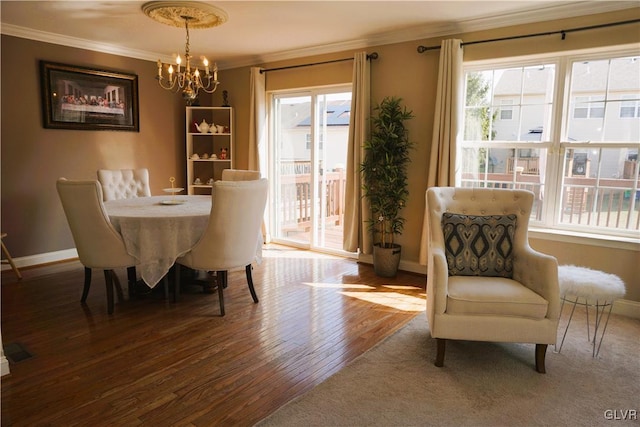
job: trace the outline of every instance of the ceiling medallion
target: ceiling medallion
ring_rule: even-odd
[[[207,58],[202,57],[203,67],[203,74],[196,65],[192,67],[190,49],[189,28],[201,29],[214,27],[222,24],[227,21],[228,15],[223,10],[211,5],[197,2],[183,1],[178,2],[162,1],[153,1],[143,5],[142,10],[148,16],[158,22],[175,27],[184,27],[186,31],[185,56],[185,67],[181,69],[182,59],[179,54],[176,58],[176,69],[174,74],[173,64],[167,66],[168,78],[163,77],[164,64],[158,59],[158,73],[156,77],[160,86],[167,90],[182,91],[182,95],[189,105],[196,99],[200,90],[209,93],[214,93],[220,83],[217,79],[217,63],[210,68]]]
[[[198,2],[186,1],[154,1],[143,4],[142,8],[143,12],[148,16],[158,22],[168,25],[181,28],[185,27],[185,22],[184,17],[189,17],[189,26],[193,29],[199,29],[210,28],[224,24],[228,19],[227,13],[223,10],[212,5]]]

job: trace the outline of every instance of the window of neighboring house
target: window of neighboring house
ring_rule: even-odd
[[[620,107],[619,118],[629,118],[640,117],[640,100],[633,95],[621,95],[622,102],[620,103]]]
[[[536,196],[530,224],[541,227],[636,237],[640,228],[640,195],[637,160],[640,149],[640,64],[637,52],[621,50],[614,53],[594,53],[571,56],[550,56],[542,60],[502,60],[481,65],[465,64],[465,112],[458,159],[456,184],[468,187],[516,188],[530,189]]]
[[[306,135],[306,148],[307,150],[311,150],[311,134],[309,133],[307,134]],[[319,137],[319,149],[323,149],[324,134],[320,134]]]
[[[501,120],[512,120],[513,118],[513,100],[501,100],[500,117]]]
[[[574,112],[573,117],[577,119],[596,118],[600,118],[604,117],[604,96],[577,96],[574,105]]]

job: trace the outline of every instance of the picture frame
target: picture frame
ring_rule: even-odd
[[[44,61],[40,61],[43,116],[43,128],[83,130],[110,130],[139,132],[138,76],[133,74]]]

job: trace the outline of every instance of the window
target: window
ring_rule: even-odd
[[[549,57],[542,60],[504,60],[482,65],[465,64],[465,92],[464,121],[458,159],[458,185],[470,187],[521,188],[532,190],[536,196],[531,222],[533,226],[621,236],[637,237],[640,229],[640,195],[637,160],[640,149],[640,62],[636,52],[621,51],[612,53]]]
[[[500,119],[503,120],[512,120],[513,118],[513,110],[512,103],[513,105],[513,100],[501,100],[501,103],[502,107],[500,110]]]
[[[580,119],[587,118],[600,118],[604,117],[604,96],[577,96],[574,105],[574,118]]]
[[[632,95],[622,95],[621,98],[619,118],[629,118],[640,117],[640,102],[636,96]]]

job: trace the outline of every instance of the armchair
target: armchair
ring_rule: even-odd
[[[444,363],[446,339],[478,341],[536,343],[535,364],[538,373],[545,373],[545,359],[547,346],[556,342],[560,305],[557,264],[554,257],[534,251],[528,244],[528,225],[533,203],[533,193],[523,190],[472,188],[434,187],[427,190],[426,197],[429,235],[428,240],[427,313],[431,336],[437,340],[436,366],[441,367]]]

